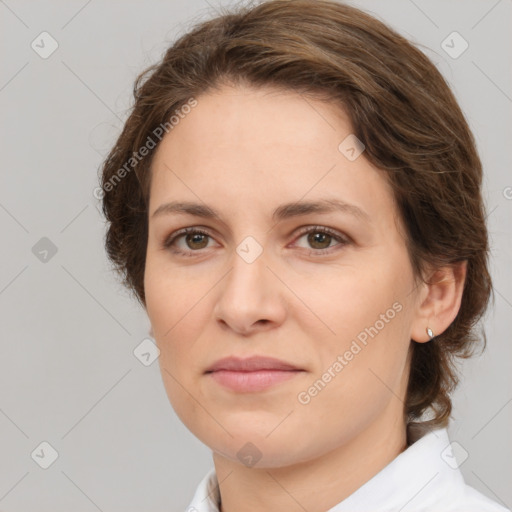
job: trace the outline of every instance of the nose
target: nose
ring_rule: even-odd
[[[287,309],[284,294],[286,288],[276,276],[275,271],[271,271],[267,266],[269,262],[264,251],[255,261],[247,262],[234,250],[231,262],[233,267],[217,288],[219,294],[214,310],[215,319],[220,323],[223,329],[230,329],[243,336],[247,336],[253,333],[272,329],[282,324],[286,316]]]

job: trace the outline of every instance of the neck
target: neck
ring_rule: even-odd
[[[395,414],[394,418],[382,418],[360,432],[354,437],[320,457],[285,467],[257,468],[248,468],[215,452],[213,456],[222,501],[221,512],[254,512],[258,511],[275,512],[286,510],[290,512],[324,512],[344,500],[375,475],[406,449],[406,427],[402,418],[398,419]]]

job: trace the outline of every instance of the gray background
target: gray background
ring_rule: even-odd
[[[50,1],[0,0],[1,67],[0,82],[2,161],[0,203],[2,242],[0,277],[1,346],[0,369],[0,511],[177,511],[186,508],[198,483],[212,465],[211,454],[179,421],[167,400],[157,362],[145,367],[132,352],[148,335],[149,323],[144,313],[112,275],[103,248],[104,226],[93,191],[97,185],[97,169],[126,118],[134,78],[139,71],[159,59],[166,47],[192,24],[214,13],[218,3],[195,0],[185,3],[174,1]],[[489,342],[484,356],[464,363],[462,385],[455,394],[454,420],[448,432],[470,455],[460,467],[468,483],[494,499],[512,507],[512,445],[509,434],[512,421],[512,348],[510,337],[512,309],[511,244],[512,177],[511,172],[511,0],[489,1],[362,0],[351,2],[375,14],[421,46],[450,82],[475,134],[485,167],[485,194],[493,255],[491,262],[497,302],[484,319]],[[457,60],[447,55],[440,44],[452,31],[458,31],[470,46]],[[60,46],[45,60],[30,47],[43,30],[49,32]],[[46,440],[60,455],[47,470],[36,464],[51,455],[38,446]],[[48,238],[57,250],[56,254],[40,252],[49,246]]]

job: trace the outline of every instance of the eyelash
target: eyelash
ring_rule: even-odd
[[[350,241],[347,237],[329,228],[321,226],[309,226],[309,227],[299,232],[297,239],[299,239],[303,236],[310,233],[319,233],[326,234],[330,236],[339,243],[331,247],[324,249],[310,249],[311,253],[316,256],[320,256],[332,252],[333,247],[349,245]],[[196,250],[184,251],[180,249],[173,248],[173,246],[179,238],[188,234],[198,234],[207,236],[213,238],[211,234],[205,230],[195,227],[188,227],[174,233],[165,240],[163,244],[163,249],[167,249],[176,254],[191,257],[199,254],[202,250]]]

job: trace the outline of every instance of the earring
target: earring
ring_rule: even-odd
[[[435,335],[430,327],[427,327],[426,330],[427,333],[430,338],[431,339],[432,339],[436,336]]]

